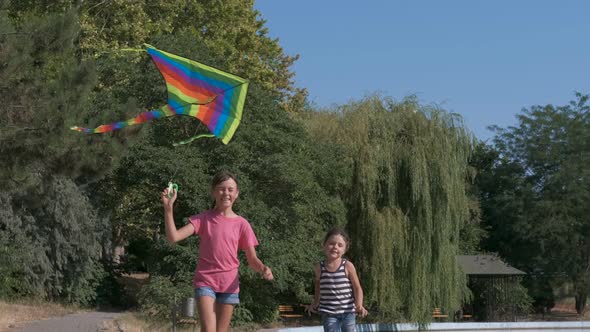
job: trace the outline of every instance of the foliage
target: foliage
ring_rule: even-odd
[[[250,2],[165,1],[145,3],[91,1],[78,2],[66,1],[9,1],[3,4],[1,24],[9,33],[3,35],[2,61],[2,100],[10,112],[3,112],[0,137],[2,153],[12,157],[3,159],[3,182],[23,194],[26,188],[45,187],[57,175],[72,178],[88,193],[100,213],[102,230],[112,229],[102,223],[105,218],[111,218],[116,245],[157,242],[161,229],[160,203],[148,198],[154,189],[156,193],[174,171],[160,168],[161,174],[150,174],[150,161],[159,158],[156,163],[168,162],[169,167],[182,160],[204,166],[175,174],[183,180],[181,193],[202,198],[196,201],[185,200],[179,211],[185,216],[208,207],[207,191],[209,178],[214,169],[234,165],[219,160],[218,154],[227,152],[208,142],[197,148],[181,148],[176,151],[169,148],[170,141],[195,133],[196,121],[185,119],[169,119],[153,127],[133,128],[112,134],[87,136],[69,132],[67,127],[76,124],[91,126],[130,117],[143,108],[159,107],[166,98],[160,75],[145,55],[115,51],[120,48],[140,46],[144,41],[173,52],[185,55],[246,77],[265,89],[275,91],[267,97],[273,103],[268,112],[280,112],[282,117],[275,122],[289,120],[280,108],[296,108],[306,93],[293,87],[289,68],[296,58],[285,55],[277,41],[268,37],[266,28]],[[194,269],[194,257],[189,264],[178,266],[175,260],[182,253],[154,245],[137,248],[135,262],[128,260],[127,267],[138,267],[167,276]],[[118,169],[104,181],[95,182],[118,163],[120,155],[129,143],[137,143]],[[302,215],[316,215],[297,203],[291,211],[283,213],[276,219]],[[112,288],[113,275],[99,277],[101,281],[100,292]],[[136,173],[146,179],[133,178],[126,170],[135,171],[134,162],[149,171]],[[259,161],[256,150],[246,152],[250,164]],[[298,297],[306,294],[304,282],[295,283]],[[253,209],[264,209],[268,205],[254,200]],[[19,269],[5,273],[16,282]],[[38,192],[36,197],[41,201],[49,200],[45,192]],[[230,153],[238,154],[236,160],[241,160],[241,149],[233,149]],[[323,193],[311,184],[304,189]],[[305,168],[302,160],[290,168]],[[274,174],[282,178],[289,178],[278,169]],[[193,156],[208,155],[215,157],[202,160]],[[263,168],[244,171],[263,173]],[[342,209],[337,203],[327,209]],[[110,255],[109,242],[103,250]],[[290,293],[283,281],[282,291]],[[281,135],[280,130],[265,135]],[[276,218],[269,212],[266,218]],[[300,267],[295,273],[308,269]],[[95,213],[88,206],[87,213]],[[263,197],[268,201],[274,197]]]
[[[72,181],[62,177],[53,177],[43,187],[29,190],[21,196],[17,195],[5,199],[3,217],[0,221],[0,227],[3,231],[2,246],[15,256],[9,258],[7,267],[13,270],[3,274],[3,278],[13,279],[20,278],[22,283],[15,287],[8,284],[14,296],[24,296],[33,294],[44,298],[72,303],[88,304],[93,302],[96,296],[96,289],[100,280],[104,277],[104,271],[100,262],[104,241],[108,241],[109,228],[105,224],[95,213],[84,194],[78,189]],[[41,199],[52,196],[51,200]]]
[[[474,255],[482,252],[481,243],[486,240],[489,236],[482,223],[483,213],[480,202],[480,193],[477,182],[479,174],[486,171],[487,161],[484,150],[486,146],[483,142],[476,142],[472,153],[469,159],[469,166],[467,170],[466,183],[466,191],[468,198],[469,220],[462,225],[460,231],[460,244],[459,242],[460,253],[464,255]]]
[[[556,299],[552,285],[550,283],[552,278],[548,278],[544,276],[540,275],[534,275],[534,274],[525,277],[523,281],[523,285],[527,288],[528,292],[533,300],[532,307],[536,312],[541,313],[545,313],[552,309],[555,305],[555,301]]]
[[[192,285],[188,283],[182,284],[174,284],[170,279],[163,276],[152,276],[148,285],[143,287],[139,295],[140,303],[144,313],[152,317],[156,317],[164,319],[169,318],[171,309],[175,304],[180,305],[184,299],[188,298],[193,296],[193,292]]]
[[[335,114],[312,116],[310,122],[327,119],[320,124],[309,124],[318,137],[327,138],[334,145],[346,148],[344,157],[352,170],[351,183],[345,195],[348,203],[348,225],[352,238],[351,256],[356,265],[365,291],[367,301],[378,319],[391,320],[403,319],[423,323],[429,321],[432,307],[441,307],[448,311],[460,307],[466,287],[465,277],[458,267],[455,256],[459,253],[460,229],[469,219],[469,206],[466,192],[467,164],[473,140],[456,115],[421,106],[412,98],[399,103],[376,96],[342,106]]]
[[[555,282],[566,279],[574,283],[579,313],[583,310],[588,292],[590,243],[590,228],[586,217],[590,211],[587,202],[590,197],[588,174],[590,126],[588,96],[578,93],[575,100],[564,106],[534,106],[521,112],[517,126],[505,128],[495,127],[496,135],[494,141],[496,152],[490,150],[490,170],[480,180],[485,221],[490,230],[490,236],[486,246],[489,250],[498,252],[517,267],[540,276],[548,277]]]
[[[232,317],[232,326],[236,326],[243,325],[250,322],[254,321],[254,317],[251,311],[247,308],[243,306],[236,306],[235,308]]]
[[[53,299],[82,303],[102,302],[109,291],[119,292],[113,285],[115,270],[101,266],[101,258],[110,259],[111,230],[115,244],[131,249],[121,268],[149,271],[151,278],[139,297],[143,309],[151,315],[164,317],[175,297],[189,296],[199,242],[193,238],[173,247],[164,241],[160,192],[170,179],[180,184],[180,196],[175,208],[177,226],[185,225],[187,216],[210,208],[209,179],[219,169],[229,169],[238,175],[241,194],[235,210],[250,221],[260,242],[257,253],[274,271],[276,280],[270,284],[248,269],[240,269],[242,303],[233,322],[274,320],[278,302],[308,302],[312,291],[313,263],[321,257],[321,240],[327,228],[347,223],[354,236],[352,256],[359,269],[369,302],[382,317],[426,321],[433,305],[449,310],[459,306],[465,282],[453,257],[461,251],[475,250],[476,229],[477,206],[468,200],[466,183],[470,139],[456,116],[422,107],[414,99],[398,103],[372,98],[342,106],[342,113],[303,112],[295,115],[284,110],[300,110],[306,93],[293,87],[290,66],[296,58],[285,55],[277,40],[271,40],[251,1],[82,1],[75,12],[64,13],[74,7],[74,1],[8,1],[7,10],[0,12],[0,27],[13,32],[1,35],[0,66],[1,81],[0,150],[2,154],[0,180],[3,185],[0,230],[0,251],[19,256],[2,259],[0,293],[10,296],[38,293]],[[251,79],[243,122],[229,146],[214,140],[203,140],[173,149],[170,143],[205,130],[195,119],[174,117],[104,135],[82,135],[70,132],[66,127],[77,124],[90,126],[131,117],[142,109],[162,106],[166,93],[159,74],[145,54],[115,51],[127,47],[138,47],[143,41]]]
[[[201,45],[227,60],[228,70],[257,82],[266,89],[279,92],[290,110],[302,104],[306,94],[305,90],[295,88],[292,79],[294,75],[289,69],[299,56],[286,55],[276,39],[270,38],[259,12],[253,9],[253,0],[246,1],[240,0],[223,1],[215,0],[163,0],[144,2],[131,2],[124,0],[107,1],[95,0],[84,1],[70,0],[48,1],[31,1],[9,0],[7,6],[11,15],[25,22],[27,13],[59,13],[78,7],[82,32],[80,48],[85,55],[90,56],[129,47],[139,47],[154,36],[191,34],[192,43]]]
[[[224,145],[216,140],[199,140],[190,145],[172,148],[170,144],[183,135],[186,127],[198,128],[198,122],[191,119],[173,119],[155,122],[149,126],[142,144],[134,145],[113,174],[99,184],[95,191],[101,197],[100,204],[111,208],[114,224],[123,239],[131,246],[142,249],[136,253],[151,276],[164,278],[172,285],[190,285],[197,255],[197,242],[190,240],[175,246],[163,246],[163,216],[158,194],[169,180],[177,181],[181,187],[175,209],[177,226],[185,225],[186,217],[212,207],[208,184],[212,176],[218,169],[229,169],[237,174],[241,194],[235,208],[238,213],[249,219],[260,242],[258,253],[265,263],[274,269],[276,280],[271,284],[261,280],[259,275],[243,269],[240,274],[243,314],[240,319],[270,320],[276,318],[276,306],[281,300],[288,299],[299,302],[308,301],[310,296],[314,257],[319,257],[322,237],[326,229],[335,224],[344,224],[344,205],[334,192],[324,189],[319,183],[329,183],[327,172],[318,176],[315,170],[324,167],[320,161],[337,158],[333,152],[321,150],[308,138],[304,129],[281,108],[279,96],[252,84],[246,103],[243,121],[230,144]],[[146,295],[141,302],[147,310],[166,305],[167,299]],[[187,52],[204,52],[189,48],[184,50],[185,56],[192,57]],[[149,288],[165,287],[160,283]]]
[[[14,299],[20,297],[28,297],[43,292],[40,284],[36,283],[35,272],[32,267],[41,263],[35,253],[43,249],[34,243],[21,231],[19,226],[23,224],[22,217],[13,211],[11,199],[4,191],[0,195],[0,240],[0,298],[5,299]]]
[[[82,176],[88,179],[109,167],[111,159],[102,158],[105,151],[112,151],[115,144],[99,138],[90,138],[71,134],[69,128],[88,105],[88,97],[95,82],[94,66],[90,62],[81,61],[76,57],[74,43],[77,37],[78,29],[75,15],[71,13],[61,16],[50,16],[46,18],[31,17],[17,29],[7,18],[4,12],[0,12],[0,22],[10,33],[0,35],[0,42],[3,46],[0,50],[0,78],[0,104],[2,108],[0,115],[0,154],[11,157],[0,159],[0,183],[5,190],[11,191],[26,187],[39,185],[47,175],[59,174],[76,178]],[[85,141],[91,142],[89,149],[82,150],[78,147]]]
[[[75,55],[75,41],[78,33],[77,16],[71,12],[62,16],[52,15],[42,18],[31,16],[19,26],[14,24],[0,11],[0,24],[9,32],[1,35],[0,65],[0,104],[2,108],[0,126],[0,150],[2,154],[0,176],[2,207],[0,247],[10,256],[2,257],[6,264],[1,273],[3,294],[8,297],[34,295],[54,300],[85,304],[95,301],[97,282],[105,276],[100,260],[104,246],[108,247],[110,229],[103,218],[99,218],[82,190],[71,179],[91,178],[109,167],[111,160],[101,160],[100,154],[112,148],[100,144],[101,139],[93,140],[68,134],[68,125],[87,104],[89,94],[95,78],[92,64],[78,59]],[[95,144],[89,149],[81,151],[80,144],[90,140]]]
[[[470,289],[476,294],[472,302],[475,318],[481,321],[514,321],[520,316],[528,314],[531,311],[533,300],[528,294],[527,289],[523,287],[521,278],[517,277],[485,277],[481,278],[471,278],[469,284]]]

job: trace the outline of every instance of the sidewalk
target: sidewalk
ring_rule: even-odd
[[[26,323],[21,326],[6,330],[12,332],[94,332],[103,330],[103,323],[116,319],[121,313],[101,312],[85,312],[60,317],[56,317],[44,320],[35,321]]]

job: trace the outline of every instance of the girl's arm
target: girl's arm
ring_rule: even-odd
[[[258,258],[254,247],[249,247],[244,250],[247,258],[248,266],[253,270],[257,272],[262,274],[263,278],[266,280],[272,280],[273,278],[272,272],[269,267],[264,265],[262,261]]]
[[[307,311],[309,314],[317,312],[318,306],[319,306],[320,296],[320,276],[321,272],[320,265],[319,263],[315,265],[314,270],[314,301],[308,306],[306,306],[305,311]]]
[[[173,210],[173,205],[177,197],[176,191],[175,190],[171,198],[167,198],[168,191],[168,187],[162,192],[161,197],[164,208],[165,230],[167,240],[171,243],[175,243],[184,239],[188,237],[194,233],[194,226],[190,223],[184,226],[178,230],[175,225],[174,221]]]
[[[359,316],[364,317],[368,314],[367,310],[363,307],[363,291],[358,277],[354,265],[350,261],[346,261],[345,270],[348,277],[352,285],[355,302],[355,310]]]

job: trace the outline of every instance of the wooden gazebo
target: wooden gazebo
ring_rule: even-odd
[[[468,285],[474,295],[471,303],[467,305],[464,311],[474,315],[475,319],[481,321],[515,321],[519,313],[517,307],[515,300],[517,299],[512,292],[518,287],[520,280],[526,273],[510,266],[501,260],[498,256],[492,255],[461,255],[456,257],[459,264],[469,278]]]

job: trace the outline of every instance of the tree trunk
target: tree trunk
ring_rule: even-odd
[[[587,295],[587,291],[588,290],[585,289],[581,290],[577,290],[575,296],[575,308],[578,315],[583,315],[586,307]]]

